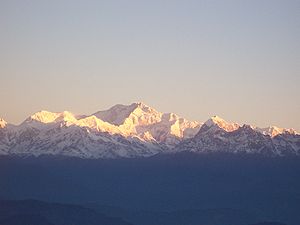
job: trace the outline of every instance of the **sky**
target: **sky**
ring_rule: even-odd
[[[228,0],[193,1],[185,0],[153,0],[149,1],[137,0],[109,0],[105,1],[81,0],[0,0],[0,117],[11,123],[18,124],[30,115],[43,109],[56,112],[67,110],[77,114],[90,114],[110,107],[118,103],[126,104],[141,101],[163,112],[173,112],[190,120],[205,121],[214,114],[228,120],[263,127],[274,125],[282,127],[292,127],[300,130],[300,1],[279,0],[240,0],[236,1]]]

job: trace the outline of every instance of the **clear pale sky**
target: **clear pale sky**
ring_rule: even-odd
[[[160,111],[176,113],[191,120],[204,121],[215,114],[229,121],[233,121],[261,126],[276,125],[283,127],[293,127],[300,131],[300,1],[276,0],[201,1],[153,0],[120,1],[58,0],[40,1],[16,0],[0,0],[0,79],[1,83],[0,96],[1,100],[0,117],[11,123],[19,123],[38,110],[60,111],[67,110],[81,114],[89,114],[99,110],[108,108],[117,103],[127,104],[138,101],[142,101]]]

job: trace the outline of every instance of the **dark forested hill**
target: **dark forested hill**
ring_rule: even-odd
[[[263,221],[279,221],[289,225],[300,225],[300,216],[298,212],[300,207],[300,161],[298,157],[293,158],[279,157],[274,158],[251,155],[227,155],[223,154],[211,155],[200,155],[188,153],[179,154],[164,155],[148,158],[104,160],[87,160],[67,158],[9,158],[5,157],[0,159],[0,198],[5,199],[26,199],[30,198],[53,202],[58,202],[85,205],[90,202],[99,205],[109,205],[116,206],[131,212],[144,212],[171,212],[168,216],[178,221],[179,215],[186,216],[191,212],[190,217],[197,218],[205,212],[209,212],[215,217],[225,217],[233,212],[238,213],[246,224],[253,224]],[[125,214],[113,212],[110,216],[121,216]],[[136,225],[146,224],[150,220],[145,219],[145,223],[140,223]],[[221,211],[225,208],[229,211]]]
[[[78,224],[93,225],[130,225],[121,219],[109,217],[102,214],[86,208],[80,206],[67,204],[48,203],[40,201],[32,200],[28,200],[10,201],[0,200],[0,225],[66,225]]]

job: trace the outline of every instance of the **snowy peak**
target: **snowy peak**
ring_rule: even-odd
[[[93,114],[94,115],[100,119],[101,119],[106,122],[119,126],[124,124],[127,123],[127,124],[131,122],[134,124],[141,123],[151,122],[151,121],[155,116],[159,114],[156,110],[152,108],[141,102],[135,102],[137,103],[133,103],[130,105],[126,105],[118,104],[114,106],[107,110],[101,111],[98,112]],[[126,120],[129,118],[134,121],[130,121]],[[147,120],[148,118],[148,121],[144,121]]]
[[[22,123],[22,127],[28,127],[26,126],[42,129],[42,128],[49,129],[53,127],[57,127],[56,124],[60,127],[64,126],[67,127],[72,126],[83,127],[91,129],[100,132],[106,132],[112,134],[120,134],[122,133],[115,125],[105,122],[94,115],[90,116],[81,116],[77,117],[72,113],[67,111],[59,112],[55,112],[55,113],[43,110],[36,113],[31,116]]]
[[[227,132],[231,132],[238,129],[240,127],[239,124],[235,123],[229,123],[223,119],[217,116],[214,116],[212,117],[203,124],[210,128],[213,127],[217,127],[222,129],[226,131]]]
[[[81,119],[77,121],[76,121],[75,125],[82,127],[86,127],[97,131],[100,132],[106,132],[112,134],[119,134],[123,133],[118,129],[118,127],[109,123],[105,122],[93,115]]]
[[[295,130],[275,127],[260,128],[228,122],[218,116],[214,116],[207,120],[204,124],[187,120],[173,113],[162,113],[141,102],[136,102],[129,105],[116,105],[107,110],[101,111],[88,116],[76,116],[69,111],[59,112],[39,111],[31,116],[18,126],[10,126],[2,119],[0,119],[0,128],[0,154],[26,154],[38,156],[46,154],[76,156],[74,157],[97,158],[136,157],[143,157],[165,152],[188,151],[203,153],[210,152],[249,153],[254,153],[276,155],[300,155],[300,137]]]
[[[204,123],[208,128],[220,128],[227,132],[231,132],[236,130],[240,128],[243,130],[254,130],[263,134],[263,135],[267,135],[271,137],[274,137],[280,134],[290,134],[295,135],[299,133],[293,129],[283,128],[275,127],[277,126],[272,126],[265,128],[254,127],[250,125],[244,125],[241,127],[239,124],[235,123],[229,123],[223,119],[217,116],[213,116],[208,120]]]
[[[0,118],[0,128],[5,128],[7,125],[7,123],[4,119]]]
[[[300,135],[278,135],[274,137],[262,133],[250,125],[237,126],[234,124],[230,126],[220,118],[213,117],[206,122],[201,128],[199,132],[193,138],[184,141],[175,147],[175,151],[190,151],[200,153],[217,153],[221,152],[234,153],[241,153],[260,154],[272,156],[297,155],[300,155]],[[221,128],[225,126],[225,129]]]
[[[173,146],[183,139],[192,137],[200,130],[200,124],[196,122],[191,122],[172,113],[162,113],[147,105],[141,102],[137,102],[129,105],[124,105],[118,104],[107,110],[97,112],[89,116],[75,116],[70,112],[66,111],[62,112],[51,112],[43,110],[36,113],[31,116],[23,122],[21,128],[24,130],[33,128],[39,130],[49,130],[53,128],[66,127],[80,127],[99,132],[120,135],[126,138],[137,138],[144,141],[158,142],[159,143],[163,142]]]
[[[194,136],[200,129],[199,123],[195,122],[191,122],[173,113],[163,113],[159,112],[153,108],[143,103],[139,102],[140,103],[134,103],[135,108],[121,126],[122,128],[139,136],[142,134],[146,133],[146,139],[149,139],[150,135],[156,141],[160,143],[163,142],[172,145],[177,144],[179,140],[180,140]]]
[[[44,110],[40,111],[32,115],[24,121],[28,123],[34,121],[44,123],[51,123],[53,122],[58,118],[59,114],[60,113],[54,113],[47,111]]]
[[[150,107],[142,103],[134,103],[130,106],[134,106],[134,108],[123,122],[122,126],[126,129],[130,130],[135,131],[137,126],[146,126],[157,123],[161,121],[162,113],[161,113]]]
[[[116,125],[121,125],[124,121],[134,109],[134,106],[132,105],[128,106],[120,104],[118,104],[114,106],[107,110],[101,111],[99,111],[93,114],[93,115],[102,120],[109,123]]]
[[[269,126],[271,127],[263,128],[254,128],[258,131],[265,135],[270,135],[268,136],[274,137],[281,134],[290,134],[294,135],[299,134],[293,129],[281,128],[274,126]]]
[[[264,135],[256,130],[255,129],[255,128],[250,125],[246,124],[244,124],[244,125],[235,130],[234,132],[238,134],[249,135],[247,136],[255,135],[259,135],[261,136]]]
[[[158,142],[168,142],[168,144],[175,145],[180,139],[189,138],[193,136],[198,132],[200,128],[200,124],[196,122],[191,122],[184,119],[173,113],[162,113],[151,107],[142,102],[136,102],[129,105],[124,105],[118,104],[107,110],[98,112],[93,115],[102,120],[108,123],[115,125],[120,131],[123,135],[127,136],[136,136],[146,141],[150,140]]]
[[[147,113],[154,114],[159,113],[158,111],[142,102],[138,102],[131,104],[134,106],[135,110],[139,109],[139,110],[144,112]]]
[[[162,116],[162,120],[167,121],[171,121],[169,122],[174,121],[175,121],[180,119],[179,116],[173,113],[164,113]]]
[[[45,124],[59,122],[72,122],[76,121],[76,119],[74,115],[70,112],[66,111],[62,112],[51,112],[43,110],[34,114],[24,121],[24,123],[37,122]]]

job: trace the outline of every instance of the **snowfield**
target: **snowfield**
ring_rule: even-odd
[[[47,155],[59,155],[86,158],[115,158],[124,157],[128,158],[139,157],[148,157],[156,154],[186,151],[201,153],[219,152],[261,154],[273,156],[300,155],[300,136],[295,130],[275,127],[260,128],[234,123],[229,123],[217,116],[212,117],[204,123],[189,121],[173,113],[161,113],[143,103],[139,102],[128,105],[116,105],[106,111],[100,111],[88,116],[75,115],[67,111],[57,113],[42,111],[35,113],[19,125],[11,125],[0,118],[0,155],[30,155],[34,156]]]

